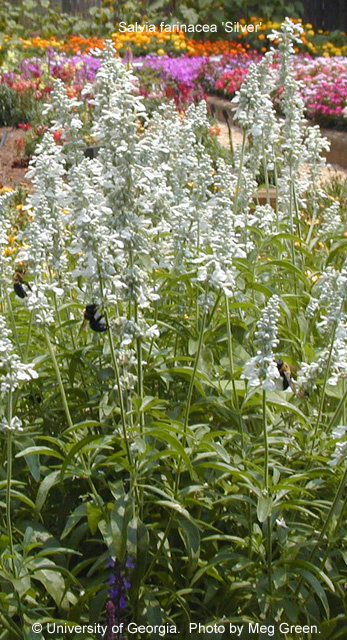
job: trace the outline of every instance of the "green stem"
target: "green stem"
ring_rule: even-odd
[[[16,578],[16,572],[15,557],[12,526],[11,513],[11,492],[12,470],[13,461],[12,460],[13,453],[12,452],[12,435],[13,437],[11,426],[13,415],[12,390],[10,390],[8,400],[8,413],[7,418],[9,430],[7,436],[7,462],[6,485],[6,520],[11,556],[11,567],[14,578]]]
[[[265,151],[264,138],[264,134],[262,137],[262,145],[264,164],[264,174],[265,178],[266,194],[266,200],[268,206],[270,203],[269,179],[267,164],[267,155]]]
[[[314,228],[317,216],[317,205],[315,202],[313,211],[310,225],[308,233],[306,240],[306,244],[309,245]]]
[[[264,448],[264,487],[266,492],[268,492],[269,486],[268,460],[268,441],[267,430],[266,407],[266,392],[267,391],[263,390],[262,397],[262,408],[263,426]]]
[[[331,339],[329,351],[327,364],[325,370],[323,385],[321,392],[319,408],[317,420],[313,434],[311,447],[310,452],[310,456],[312,456],[315,444],[317,433],[321,420],[323,411],[325,396],[325,391],[327,383],[330,367],[335,337],[337,326],[337,321],[335,321]]]
[[[68,424],[69,428],[73,428],[73,423],[70,412],[59,368],[54,351],[49,335],[47,327],[45,327],[44,331],[47,344],[50,354],[57,379],[64,410]],[[91,478],[89,469],[85,460],[83,454],[81,454],[81,461],[83,469],[86,475],[87,482],[96,502],[100,507],[105,514],[103,502],[97,491]],[[73,430],[72,432],[73,437],[75,437]]]
[[[267,391],[263,390],[262,397],[262,406],[263,426],[264,448],[264,487],[267,498],[269,495],[269,475],[268,462],[269,458],[268,445],[267,422],[266,415],[266,392]],[[272,595],[272,552],[271,529],[271,518],[272,517],[268,516],[266,521],[267,525],[267,542],[266,546],[267,550],[266,557],[267,555],[267,566],[268,584],[270,598]]]
[[[112,362],[114,369],[119,398],[122,427],[123,436],[126,449],[127,457],[130,468],[131,470],[133,467],[132,457],[131,455],[126,426],[126,414],[120,378],[119,369],[117,361],[115,354],[115,350],[113,341],[113,337],[111,329],[109,329],[108,333],[110,348]],[[105,319],[109,325],[107,315],[105,310]]]
[[[242,146],[241,151],[240,161],[237,180],[237,184],[235,192],[235,196],[233,208],[233,213],[235,216],[237,212],[239,193],[240,193],[240,189],[242,176],[242,172],[244,161],[246,145],[247,137],[247,133],[245,129],[243,132]]]
[[[32,327],[34,315],[34,311],[33,309],[30,313],[29,327],[28,330],[27,337],[24,354],[24,362],[27,362],[28,359],[30,342],[31,337]]]
[[[49,335],[47,327],[45,327],[44,330],[46,340],[57,379],[59,388],[66,417],[69,427],[71,428],[73,427],[73,423],[69,409],[66,396],[64,387],[60,373],[59,367],[57,362],[52,344]]]
[[[229,362],[230,372],[230,376],[232,384],[234,400],[234,404],[237,411],[239,407],[238,402],[238,397],[235,383],[234,374],[233,354],[232,339],[231,326],[230,317],[229,300],[226,294],[225,296],[225,301],[227,324],[228,348]]]
[[[278,175],[277,164],[275,160],[274,167],[275,182],[276,194],[276,228],[277,234],[279,231],[279,203],[278,205],[279,199],[279,194],[278,179]]]
[[[21,344],[20,343],[18,334],[15,320],[12,306],[11,299],[7,291],[6,292],[7,302],[11,320],[12,328],[12,332],[15,339],[16,344],[19,356],[20,356],[21,360],[23,356]]]
[[[136,338],[137,356],[137,375],[138,393],[140,400],[140,407],[139,411],[140,415],[140,431],[142,438],[144,434],[145,418],[144,413],[142,409],[143,397],[144,397],[143,382],[142,352],[142,342],[140,337]],[[136,325],[138,322],[138,306],[136,301],[135,304],[135,312],[134,316]]]
[[[235,380],[234,372],[233,353],[232,338],[231,325],[229,303],[229,299],[226,295],[225,298],[226,315],[227,323],[228,349],[230,372],[230,376],[232,385],[234,402],[235,410],[237,414],[237,418],[241,439],[241,446],[243,452],[244,450],[244,436],[241,417],[239,413],[239,404],[238,397]]]
[[[184,448],[186,444],[190,409],[196,374],[201,352],[203,341],[206,319],[206,313],[207,312],[203,311],[202,320],[197,349],[193,370],[191,377],[188,391],[185,415],[183,429],[183,434],[182,447]],[[178,462],[175,484],[174,492],[177,497],[180,478],[182,461],[182,457],[180,455]]]
[[[163,548],[169,534],[172,525],[173,515],[174,514],[170,513],[169,519],[163,536],[160,541],[160,543],[154,556],[142,580],[143,585],[144,584],[148,576],[150,576],[151,572],[157,561]]]

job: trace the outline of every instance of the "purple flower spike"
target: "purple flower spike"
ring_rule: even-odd
[[[107,562],[106,565],[107,568],[111,568],[115,567],[115,560],[111,557],[110,557]]]
[[[119,595],[119,587],[118,585],[109,590],[109,596],[112,598],[117,598]]]
[[[135,563],[134,558],[130,557],[128,557],[125,563],[126,568],[129,568],[134,569],[135,567]]]

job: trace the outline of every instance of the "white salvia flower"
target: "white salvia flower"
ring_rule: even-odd
[[[318,233],[318,237],[321,238],[325,237],[331,234],[338,234],[342,232],[343,228],[340,212],[340,207],[338,202],[333,202],[330,206],[325,209],[322,222],[319,228]]]
[[[224,268],[215,256],[207,255],[204,257],[200,257],[196,259],[191,260],[192,265],[199,264],[197,274],[196,281],[202,283],[206,290],[213,289],[219,293],[223,293],[229,297],[231,297],[235,289],[235,275],[232,269]]]
[[[336,385],[339,379],[347,377],[347,325],[345,321],[340,321],[336,329],[334,340],[330,354],[330,346],[323,349],[317,360],[310,363],[302,363],[297,378],[297,383],[300,388],[309,394],[316,388],[318,379],[324,377],[330,358],[330,371],[331,375],[328,379],[328,384]]]
[[[276,229],[276,225],[277,219],[276,212],[270,204],[266,204],[264,205],[257,205],[254,210],[250,216],[249,221],[250,224],[262,230],[267,235],[271,235],[275,233]]]
[[[285,521],[283,517],[279,518],[281,519],[276,519],[276,522],[277,526],[278,526],[288,529],[288,526]]]
[[[69,98],[63,82],[59,79],[53,80],[53,88],[50,103],[46,104],[43,111],[44,114],[48,114],[52,116],[52,122],[51,131],[56,131],[62,128],[62,135],[60,139],[63,151],[66,155],[69,162],[74,164],[84,158],[83,150],[86,146],[80,132],[83,127],[83,123],[78,115],[78,110],[82,103],[75,98]]]
[[[277,153],[278,163],[277,171],[278,175],[277,185],[278,189],[278,198],[277,203],[280,219],[288,223],[289,231],[294,232],[293,210],[295,197],[297,208],[306,208],[306,203],[304,195],[309,185],[308,179],[301,170],[301,165],[311,157],[306,145],[306,136],[307,126],[304,114],[305,110],[304,103],[300,95],[301,84],[295,78],[293,66],[294,43],[301,42],[300,35],[303,31],[303,27],[287,18],[282,24],[280,31],[273,31],[269,38],[271,40],[277,39],[281,65],[280,70],[279,84],[282,89],[279,100],[280,108],[284,115],[284,119],[281,125],[281,142]]]
[[[108,291],[108,295],[113,294],[119,297],[119,292],[124,286],[120,279],[119,271],[124,269],[123,244],[118,233],[113,227],[113,211],[107,203],[103,187],[103,168],[98,159],[92,160],[84,159],[70,171],[69,182],[71,190],[71,199],[72,219],[70,245],[68,251],[76,256],[76,267],[72,276],[85,276],[91,284],[92,296],[98,298],[100,294],[100,278],[102,278],[105,287]]]
[[[54,322],[54,312],[52,303],[47,297],[46,293],[52,290],[48,283],[38,288],[34,285],[32,285],[31,290],[27,292],[27,296],[24,301],[28,310],[34,313],[35,323],[40,326],[52,325]],[[63,290],[55,288],[61,295],[62,291]]]
[[[303,362],[297,376],[297,383],[298,387],[309,394],[316,388],[318,379],[323,376],[327,365],[328,357],[328,352],[326,349],[319,357],[317,362],[313,361],[310,364]]]
[[[3,394],[9,391],[13,391],[17,388],[20,381],[28,381],[39,377],[37,372],[30,363],[23,363],[16,352],[11,340],[11,333],[6,324],[4,317],[0,315],[0,390]]]
[[[271,140],[276,138],[276,133],[277,125],[273,119],[273,111],[272,102],[270,107],[269,95],[275,88],[275,73],[271,67],[273,60],[273,52],[268,52],[260,63],[251,63],[247,76],[231,102],[234,107],[235,113],[235,119],[242,129],[249,131],[256,137],[264,132],[264,128],[269,129]],[[275,131],[271,133],[270,130],[271,122],[275,123]],[[262,104],[265,113],[261,114],[259,108]],[[266,122],[266,115],[271,114],[269,123]]]
[[[254,342],[257,348],[257,353],[245,366],[242,377],[248,379],[250,386],[260,386],[265,390],[275,390],[276,386],[274,381],[280,377],[277,365],[274,358],[274,349],[278,344],[277,333],[278,329],[277,326],[280,315],[279,309],[281,301],[279,296],[273,295],[263,311],[257,325],[257,329]]]
[[[338,427],[334,428],[331,435],[333,439],[340,440],[335,444],[335,449],[331,456],[331,460],[327,463],[331,466],[336,466],[342,462],[342,461],[346,461],[347,455],[347,439],[341,440],[346,437],[347,427],[346,425],[339,425]]]
[[[328,140],[321,135],[319,126],[308,127],[306,141],[306,162],[308,169],[309,191],[310,205],[312,213],[312,220],[306,242],[309,242],[314,229],[314,225],[316,221],[319,202],[320,198],[324,197],[324,193],[321,188],[322,169],[326,163],[326,159],[322,156],[323,151],[328,151],[330,147]]]
[[[341,317],[344,302],[347,297],[347,262],[346,260],[340,272],[333,267],[327,267],[317,282],[314,288],[316,295],[312,296],[307,308],[306,316],[312,317],[318,309],[321,311],[321,320],[317,325],[321,333],[325,334],[329,337],[335,325]]]
[[[295,50],[293,46],[293,43],[301,44],[301,40],[300,36],[304,33],[304,27],[299,23],[294,23],[290,18],[286,17],[284,21],[281,25],[281,31],[272,30],[271,34],[267,36],[269,40],[275,40],[275,39],[279,41],[279,48],[284,45],[290,50],[290,53],[295,53]]]
[[[339,425],[333,429],[331,434],[332,438],[337,439],[339,439],[345,436],[347,431],[347,426],[345,425]]]
[[[61,148],[56,145],[51,132],[46,132],[40,145],[37,147],[27,175],[32,179],[34,190],[28,197],[24,209],[29,211],[33,219],[26,227],[22,235],[26,242],[28,249],[21,250],[18,255],[18,260],[26,260],[32,268],[33,273],[40,274],[43,268],[50,271],[51,275],[54,271],[59,277],[67,277],[66,230],[68,219],[66,213],[69,203],[69,188],[65,180],[66,175],[65,162]],[[50,279],[50,286],[59,283]]]
[[[261,170],[266,174],[274,169],[280,137],[280,125],[276,113],[272,97],[276,87],[276,73],[273,67],[274,51],[266,53],[260,63],[251,65],[247,76],[232,102],[236,107],[235,118],[248,133],[248,144],[244,162],[254,176],[258,176]]]
[[[306,157],[309,168],[311,186],[314,185],[318,192],[321,193],[317,188],[321,179],[322,173],[322,169],[326,163],[326,158],[321,154],[325,151],[329,151],[330,147],[330,143],[327,138],[323,137],[321,133],[318,125],[307,127],[307,134],[305,142],[307,150],[307,157]]]
[[[9,205],[13,197],[13,192],[8,192],[0,195],[0,284],[6,286],[11,286],[13,279],[13,268],[10,256],[6,256],[3,249],[8,243],[8,237],[10,234],[13,227],[13,223],[9,218]]]
[[[18,432],[23,432],[22,422],[17,416],[13,416],[9,425],[7,418],[3,417],[0,423],[0,430],[5,431],[10,431],[20,433]]]
[[[335,385],[337,384],[339,379],[347,377],[347,326],[346,322],[341,321],[338,325],[335,333],[335,337],[332,352],[330,372],[330,376],[328,380],[328,384]]]

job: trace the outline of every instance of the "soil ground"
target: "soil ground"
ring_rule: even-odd
[[[2,140],[4,132],[8,130],[8,135],[2,147],[0,147],[0,186],[11,187],[18,186],[22,184],[28,184],[29,182],[25,177],[28,168],[12,168],[12,162],[20,158],[20,153],[15,142],[24,137],[23,131],[7,127],[0,127],[0,141]]]

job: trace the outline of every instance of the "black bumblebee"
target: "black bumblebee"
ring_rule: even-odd
[[[88,322],[91,329],[96,332],[103,332],[107,331],[109,327],[105,320],[104,316],[101,313],[97,304],[90,304],[86,306],[84,314],[84,320]]]
[[[30,285],[27,281],[23,280],[23,276],[25,275],[25,270],[18,268],[15,273],[14,276],[14,283],[13,288],[16,294],[19,298],[23,299],[27,296],[27,292],[32,290]]]
[[[282,387],[284,391],[290,387],[292,391],[296,394],[296,387],[291,375],[291,370],[290,366],[281,359],[276,359],[275,361],[279,372],[282,379]]]

